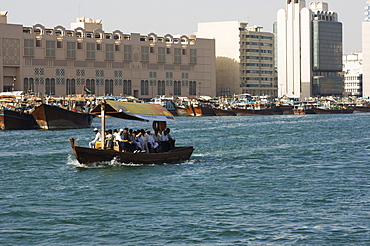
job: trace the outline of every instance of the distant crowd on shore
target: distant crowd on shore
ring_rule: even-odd
[[[126,152],[139,153],[137,152],[153,153],[166,152],[175,149],[175,141],[170,134],[171,129],[167,128],[163,131],[155,130],[153,134],[148,130],[141,129],[135,131],[131,129],[125,128],[118,131],[117,129],[104,131],[104,139],[96,127],[94,130],[95,136],[94,140],[89,143],[89,148],[101,148],[102,140],[104,140],[104,148],[109,150],[110,149],[114,149],[122,152]]]

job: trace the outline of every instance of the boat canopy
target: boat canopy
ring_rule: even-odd
[[[106,107],[105,108],[105,114],[113,117],[125,119],[129,120],[150,121],[174,121],[174,116],[170,112],[160,105],[156,104],[137,103],[117,101],[110,100],[106,100],[105,103]],[[96,114],[101,113],[101,107],[102,103],[101,103],[91,110],[91,113]]]

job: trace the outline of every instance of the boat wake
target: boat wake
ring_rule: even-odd
[[[110,161],[104,162],[99,162],[87,165],[79,163],[77,159],[75,159],[73,155],[69,153],[67,160],[67,164],[79,168],[95,169],[94,168],[100,169],[102,168],[121,167],[132,167],[151,166],[155,166],[159,164],[144,164],[124,163],[118,162],[116,158]],[[177,164],[180,165],[193,164],[197,161],[193,160],[188,160]],[[160,164],[163,165],[167,165],[165,162],[164,164]]]

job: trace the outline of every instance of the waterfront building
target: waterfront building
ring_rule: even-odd
[[[255,26],[249,28],[247,23],[236,21],[227,21],[225,22],[216,22],[198,23],[198,29],[197,36],[205,38],[214,38],[216,41],[216,81],[217,94],[220,96],[229,96],[234,94],[247,93],[256,96],[266,95],[277,96],[277,86],[275,77],[274,52],[274,34],[269,32],[263,32],[261,27]]]
[[[361,97],[362,95],[362,86],[363,80],[362,82],[363,72],[363,57],[362,52],[355,52],[353,53],[348,55],[344,55],[343,57],[343,61],[344,83],[344,95],[347,96],[352,96]]]
[[[340,74],[342,70],[342,23],[338,21],[338,13],[329,10],[328,4],[324,2],[311,2],[307,8],[305,0],[286,0],[286,9],[279,10],[277,16],[276,33],[277,31],[278,76],[279,96],[292,95],[304,98],[312,96],[329,96],[334,95],[341,96],[343,92],[343,78]]]
[[[363,89],[362,94],[363,92],[363,97],[370,97],[370,0],[366,0],[365,13],[365,19],[362,24],[362,41],[363,61]]]
[[[59,25],[53,28],[47,28],[40,24],[29,27],[7,23],[7,13],[2,12],[0,18],[0,46],[2,50],[0,54],[0,91],[18,90],[59,96],[77,94],[81,94],[87,91],[99,96],[104,95],[123,95],[146,99],[161,95],[168,95],[188,97],[203,95],[216,96],[215,40],[211,39],[202,39],[192,35],[184,35],[176,37],[169,34],[162,36],[152,33],[146,35],[134,33],[126,34],[119,30],[106,33],[103,29],[101,20],[94,20],[87,18],[77,18],[77,23],[72,23],[71,30]]]

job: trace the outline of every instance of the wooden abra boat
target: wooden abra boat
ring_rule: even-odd
[[[134,164],[167,164],[176,163],[187,160],[190,158],[194,150],[193,147],[178,147],[173,150],[167,152],[157,153],[141,153],[121,152],[113,150],[103,150],[77,146],[74,139],[72,137],[70,140],[73,152],[76,158],[81,164],[90,165],[94,163],[103,162],[108,162],[113,160],[119,163]]]
[[[19,111],[12,110],[6,109],[0,109],[0,129],[3,130],[25,130],[38,129],[39,127],[34,118],[31,114],[26,113]]]
[[[55,106],[45,104],[41,104],[41,105],[35,108],[32,114],[36,121],[39,126],[43,129],[70,129],[87,128],[91,126],[94,116],[95,115],[84,113],[79,113],[68,110]]]
[[[135,153],[127,152],[120,152],[119,149],[105,149],[104,144],[101,149],[95,149],[78,146],[75,139],[71,138],[70,141],[73,152],[76,158],[80,163],[88,166],[94,163],[104,162],[108,162],[113,160],[119,163],[131,164],[165,164],[176,163],[187,160],[190,158],[194,150],[193,146],[183,147],[177,147],[172,150],[166,152],[152,153],[147,153],[139,152]],[[173,115],[167,110],[160,105],[153,104],[135,103],[112,101],[108,100],[96,106],[91,112],[96,113],[101,112],[102,126],[101,132],[103,133],[105,129],[105,115],[129,120],[148,121],[154,121],[153,127],[157,130],[163,131],[167,121],[173,121],[174,119]]]

